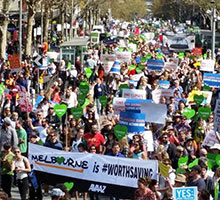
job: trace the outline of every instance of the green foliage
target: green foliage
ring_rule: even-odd
[[[145,1],[143,0],[112,0],[110,1],[106,1],[105,8],[103,9],[104,13],[107,7],[108,8],[110,7],[112,11],[112,14],[113,18],[119,19],[127,21],[131,21],[136,19],[139,18],[143,18],[147,13],[147,5]]]

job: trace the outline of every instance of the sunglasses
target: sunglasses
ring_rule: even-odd
[[[20,153],[20,151],[15,151],[15,153]]]

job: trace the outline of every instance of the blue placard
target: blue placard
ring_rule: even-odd
[[[141,113],[141,103],[146,102],[152,103],[152,100],[150,99],[142,100],[144,99],[126,99],[125,104],[125,106],[126,112],[130,112]]]
[[[168,89],[170,86],[170,81],[160,80],[159,81],[159,87],[164,89]]]
[[[147,68],[150,70],[157,71],[161,71],[163,69],[164,65],[164,61],[162,60],[158,60],[150,59],[148,60],[147,61]]]
[[[198,196],[197,187],[179,187],[177,188],[173,188],[173,194],[174,200],[198,200]]]
[[[126,126],[128,129],[128,133],[131,133],[138,134],[142,132],[144,132],[145,128],[145,114],[141,113],[127,112],[120,112],[120,119],[119,124],[122,125]]]
[[[206,85],[210,86],[211,87],[220,88],[220,74],[206,73],[204,73],[203,78],[203,84]]]

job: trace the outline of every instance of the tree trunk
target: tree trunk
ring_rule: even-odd
[[[7,40],[7,32],[8,22],[9,22],[7,18],[5,18],[0,25],[0,59],[5,59],[6,50]]]
[[[33,9],[29,6],[28,13],[27,30],[27,34],[26,38],[25,51],[26,56],[31,56],[32,52],[32,34],[33,24],[35,13]]]
[[[50,10],[49,5],[45,5],[45,10],[44,21],[43,25],[44,25],[43,31],[44,35],[43,41],[46,42],[48,42],[48,30],[49,24]]]

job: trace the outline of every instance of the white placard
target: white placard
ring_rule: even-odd
[[[155,89],[157,90],[153,90],[152,93],[152,98],[154,103],[158,104],[160,101],[161,97],[165,97],[168,98],[172,96],[173,96],[173,92],[172,89]]]
[[[206,135],[204,140],[203,141],[202,146],[210,146],[208,147],[214,146],[215,143],[219,143],[216,137],[215,132],[216,131],[213,130],[209,131]]]
[[[122,96],[123,98],[134,99],[146,99],[146,92],[145,90],[133,89],[123,89],[122,92]]]
[[[212,72],[214,71],[215,61],[210,59],[206,60],[202,60],[201,63],[200,69],[201,71]]]
[[[161,124],[164,124],[167,114],[167,106],[164,104],[160,104],[148,103],[144,102],[142,103],[141,104],[141,113],[144,113],[146,116],[146,122]]]
[[[118,52],[117,50],[116,55],[116,60],[121,61],[119,62],[123,62],[130,63],[131,61],[131,52]]]

